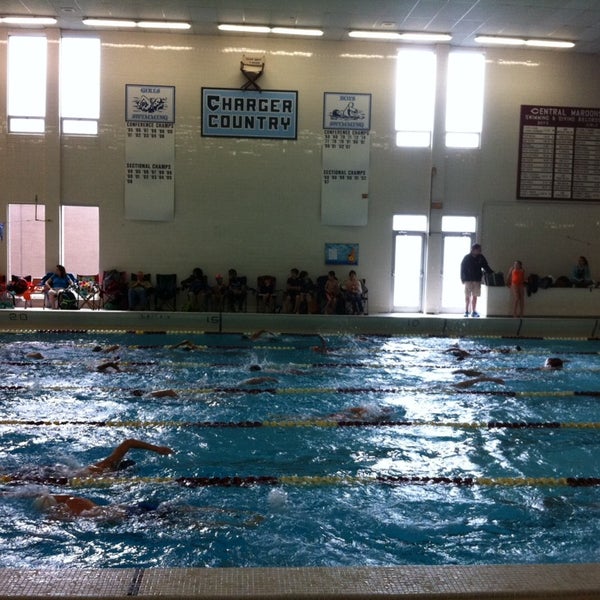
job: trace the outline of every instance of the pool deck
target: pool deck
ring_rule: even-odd
[[[213,600],[221,599],[352,600],[372,599],[479,599],[483,600],[568,599],[587,600],[600,598],[600,563],[577,564],[371,567],[212,569],[0,569],[0,599],[83,598],[155,598]],[[352,317],[341,316],[240,313],[135,312],[115,311],[56,311],[37,309],[0,310],[0,331],[66,331],[200,333],[254,332],[262,329],[284,333],[410,335],[461,337],[546,338],[600,339],[600,318],[490,318],[468,319],[452,315],[393,314]]]
[[[588,600],[600,598],[600,564],[559,564],[546,565],[438,566],[323,568],[185,569],[154,569],[20,570],[0,569],[0,598],[19,598],[36,599],[54,597],[62,598],[153,599],[157,598],[211,600],[224,599],[351,600],[383,599],[406,600],[410,599],[425,600],[460,599],[483,600],[567,599]]]
[[[151,311],[117,311],[91,310],[63,311],[32,309],[0,310],[0,331],[75,330],[158,332],[251,332],[263,329],[275,332],[293,333],[407,335],[425,335],[454,337],[561,338],[586,339],[600,337],[600,306],[598,317],[566,318],[518,318],[497,317],[467,318],[455,315],[432,315],[399,313],[362,316],[308,315],[258,313],[206,313]]]

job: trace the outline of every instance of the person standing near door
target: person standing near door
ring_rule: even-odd
[[[493,273],[493,271],[489,266],[487,261],[482,253],[481,244],[473,244],[471,248],[471,252],[465,256],[461,262],[460,272],[461,276],[461,280],[464,285],[465,293],[465,310],[464,317],[480,317],[479,313],[476,311],[478,298],[481,294],[481,281],[484,273]]]

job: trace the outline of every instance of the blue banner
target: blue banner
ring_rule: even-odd
[[[255,91],[234,89],[202,88],[202,136],[212,137],[259,138],[297,139],[297,91]]]

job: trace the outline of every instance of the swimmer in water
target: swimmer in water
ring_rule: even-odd
[[[490,382],[495,383],[500,385],[504,385],[505,381],[503,379],[499,378],[483,376],[479,376],[474,378],[452,384],[454,388],[461,389],[471,387],[477,383],[486,382]]]
[[[112,360],[106,361],[98,365],[96,368],[97,371],[104,373],[110,370],[117,372],[122,372],[119,362],[119,357],[117,357],[116,360]]]
[[[240,385],[259,385],[265,383],[277,383],[278,379],[268,376],[258,377],[250,378],[242,382]]]
[[[248,511],[235,511],[213,507],[196,507],[189,505],[177,505],[144,501],[131,504],[122,504],[100,505],[87,498],[65,494],[51,494],[45,493],[36,497],[33,504],[36,509],[46,513],[51,518],[59,520],[71,520],[77,518],[86,518],[109,522],[119,522],[132,517],[151,516],[161,518],[166,518],[176,515],[183,517],[188,516],[194,517],[212,513],[229,516],[231,520],[207,521],[199,521],[198,525],[209,526],[238,526],[249,527],[259,525],[264,519],[263,515],[253,514]],[[243,518],[243,522],[236,520]]]
[[[43,467],[38,467],[34,470],[27,469],[13,475],[8,475],[12,480],[18,482],[43,482],[56,477],[83,477],[99,475],[122,470],[135,464],[132,460],[125,459],[125,455],[131,450],[138,449],[150,451],[162,455],[169,455],[174,453],[170,447],[156,445],[133,438],[129,438],[120,443],[107,457],[91,465],[73,470],[66,471],[58,466],[51,469]]]
[[[182,349],[187,351],[198,350],[203,348],[187,339],[170,346],[171,349]]]
[[[544,366],[543,369],[562,369],[565,361],[563,359],[556,357],[550,357],[545,360]]]
[[[115,351],[119,349],[121,347],[118,345],[112,345],[105,348],[101,346],[95,346],[92,350],[93,352],[110,353]]]
[[[330,352],[327,346],[326,340],[324,339],[322,335],[318,334],[317,337],[318,337],[320,341],[320,345],[311,347],[311,351],[322,354],[327,354]]]
[[[383,407],[383,408],[364,406],[356,406],[343,410],[342,412],[329,415],[329,418],[343,422],[351,421],[378,422],[384,422],[389,420],[389,416],[392,412],[392,407]]]
[[[251,334],[242,334],[241,338],[252,341],[256,341],[262,337],[276,338],[278,335],[265,329],[261,329]]]

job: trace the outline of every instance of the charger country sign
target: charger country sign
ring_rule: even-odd
[[[297,91],[255,91],[235,89],[202,88],[202,135],[208,137],[262,138],[297,139]]]

